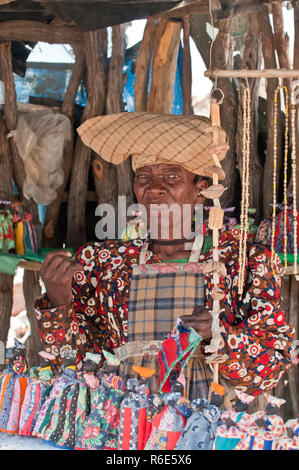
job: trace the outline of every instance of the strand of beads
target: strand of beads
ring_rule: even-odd
[[[277,154],[278,150],[277,143],[277,127],[278,105],[278,94],[280,87],[277,87],[274,94],[273,117],[273,122],[274,126],[273,133],[274,134],[273,139],[273,198],[272,223],[271,246],[271,263],[273,264],[275,253],[275,222],[277,202]]]
[[[284,220],[283,218],[284,226],[284,241],[283,245],[284,255],[284,262],[285,268],[287,265],[287,178],[288,158],[289,136],[289,100],[288,91],[287,87],[283,86],[284,95],[285,99],[285,131],[284,138],[285,136],[284,149],[284,178],[283,182],[284,202]]]
[[[293,196],[293,212],[294,234],[294,274],[296,275],[298,271],[297,256],[297,195],[297,189],[296,174],[297,170],[296,165],[296,144],[297,146],[296,137],[296,131],[297,133],[296,124],[296,115],[297,117],[295,94],[295,89],[297,85],[296,83],[292,83],[291,104],[291,133],[292,151],[291,155],[292,165],[292,174]]]
[[[240,268],[238,282],[238,294],[242,296],[245,278],[246,253],[247,245],[248,223],[249,199],[249,180],[250,164],[249,166],[250,158],[250,135],[251,113],[251,95],[249,85],[244,89],[243,110],[243,125],[242,148],[242,155],[243,159],[242,166],[242,198],[241,203],[240,226],[239,255],[239,264]]]

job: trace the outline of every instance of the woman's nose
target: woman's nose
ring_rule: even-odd
[[[152,178],[148,185],[147,189],[153,193],[158,194],[162,194],[166,192],[163,182],[161,178]]]

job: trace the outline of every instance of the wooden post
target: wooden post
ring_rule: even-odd
[[[152,76],[151,85],[147,105],[147,112],[170,113],[172,107],[176,69],[181,27],[181,22],[173,21],[169,21],[162,19],[158,26],[155,41],[152,68]]]
[[[278,85],[278,79],[274,78],[268,78],[266,84],[267,102],[266,106],[267,126],[267,146],[263,178],[263,218],[270,218],[272,211],[271,205],[273,198],[273,156],[274,126],[273,112],[274,96],[275,89]],[[273,69],[277,68],[273,35],[269,17],[268,7],[266,5],[262,5],[258,13],[259,28],[259,32],[261,39],[265,68]],[[277,127],[277,144],[279,150],[281,146],[281,116],[279,112]],[[280,153],[278,153],[277,174],[278,175],[281,169],[281,161],[282,157]]]
[[[221,78],[217,80],[217,87],[223,91],[224,99],[220,108],[221,118],[221,124],[228,136],[228,140],[230,148],[227,153],[225,159],[220,163],[225,173],[225,178],[223,185],[227,188],[220,200],[222,207],[230,207],[234,205],[235,201],[239,199],[239,194],[237,184],[238,173],[237,172],[236,138],[237,124],[237,104],[231,80],[227,78]],[[230,19],[224,19],[219,21],[219,32],[213,45],[212,54],[212,66],[223,69],[230,69],[232,64],[233,41],[230,32]]]
[[[61,112],[67,116],[70,119],[72,132],[72,136],[71,140],[65,143],[63,166],[64,174],[64,183],[57,191],[57,197],[46,209],[45,221],[43,233],[44,233],[44,246],[57,246],[55,234],[60,209],[63,195],[70,173],[72,165],[74,148],[73,116],[73,108],[78,88],[85,69],[85,55],[81,49],[74,47],[75,57],[75,62],[71,78],[62,103]]]
[[[18,114],[16,100],[16,94],[12,66],[11,47],[10,43],[2,43],[0,46],[0,68],[1,78],[4,83],[5,97],[4,110],[4,114],[8,130],[11,131],[16,129],[18,120]],[[39,220],[37,205],[32,199],[29,201],[25,200],[23,194],[23,186],[26,176],[23,162],[18,152],[17,147],[12,137],[9,142],[13,166],[13,178],[16,184],[22,199],[24,199],[24,209],[32,215],[32,220],[33,224],[37,224]],[[28,278],[27,288],[33,291],[38,291],[39,287],[38,279],[29,275],[25,272],[24,275],[24,279]],[[37,344],[38,344],[39,339],[33,315],[30,320],[33,338],[30,340]],[[28,312],[32,311],[34,299],[27,297],[26,302],[26,309]],[[37,350],[33,351],[28,351],[32,358],[36,358]]]
[[[294,326],[295,330],[295,339],[298,340],[299,338],[298,331],[299,323],[298,319],[299,303],[299,282],[295,280],[295,276],[291,276],[290,306],[289,317],[289,322]],[[299,403],[298,399],[299,393],[299,376],[298,371],[299,367],[296,364],[289,372],[289,379],[291,399],[292,400],[293,416],[298,416],[299,410]],[[298,346],[295,348],[298,349]]]
[[[157,21],[149,18],[145,26],[143,38],[140,45],[138,56],[136,63],[135,75],[134,92],[134,108],[136,112],[141,112],[146,111],[148,94],[149,74],[152,55],[153,47],[154,40],[157,28]]]
[[[283,7],[281,3],[272,2],[272,8],[274,31],[274,43],[280,67],[284,69],[290,69],[289,45],[286,36],[284,32]],[[283,78],[283,83],[288,89],[290,95],[290,89],[291,81],[287,78]]]
[[[192,107],[192,72],[191,65],[190,42],[190,20],[188,16],[184,16],[182,22],[183,20],[183,45],[184,43],[183,50],[183,115],[189,115],[193,114]]]
[[[106,102],[106,114],[112,114],[122,112],[124,108],[122,96],[123,92],[123,70],[125,51],[125,25],[112,26],[112,53],[109,66],[108,82],[108,86]],[[118,196],[126,196],[126,201],[127,207],[135,201],[133,186],[133,172],[131,163],[131,159],[128,159],[115,167],[116,179],[117,184],[116,189]],[[117,203],[115,207],[117,213]]]
[[[0,116],[0,199],[7,200],[12,200],[13,193],[12,182],[12,171],[9,148],[8,142],[6,137],[7,133],[7,129],[4,118]],[[10,325],[10,319],[13,302],[13,282],[14,276],[6,274],[0,272],[0,340],[5,344],[7,340],[7,337]]]
[[[297,1],[293,1],[294,15],[294,30],[295,34],[294,43],[294,49],[293,66],[295,69],[299,69],[299,56],[298,52],[299,48],[299,5]],[[297,134],[297,141],[296,164],[296,186],[297,202],[297,210],[299,207],[299,140]],[[296,106],[296,119],[298,124],[298,103]],[[290,180],[289,191],[293,190],[292,189],[292,183]]]
[[[42,41],[50,43],[57,43],[61,44],[74,43],[83,43],[83,33],[81,29],[74,25],[58,24],[48,24],[36,21],[20,20],[14,20],[12,21],[2,21],[0,31],[0,41],[30,41],[35,42]]]
[[[250,207],[256,209],[255,221],[258,225],[261,221],[263,216],[262,209],[263,196],[262,192],[263,184],[263,171],[258,152],[258,95],[260,80],[259,78],[253,78],[248,80],[249,88],[250,86],[251,106],[251,118],[250,141],[250,161],[249,200]],[[248,16],[247,32],[244,43],[242,66],[249,69],[258,69],[261,62],[261,50],[258,32],[258,22],[256,13]],[[242,172],[242,149],[243,127],[243,122],[242,118],[243,114],[242,85],[247,86],[243,80],[240,84],[240,97],[238,115],[237,142],[238,166],[241,176]]]
[[[41,293],[41,288],[39,282],[39,276],[37,272],[31,271],[24,269],[23,288],[23,292],[25,300],[27,316],[30,323],[31,333],[26,342],[26,355],[29,367],[31,367],[39,365],[39,357],[38,352],[42,350],[42,345],[38,330],[35,314],[34,304],[37,298]]]
[[[81,245],[86,242],[85,219],[85,214],[88,183],[88,177],[91,154],[91,150],[83,144],[81,139],[77,136],[72,169],[68,206],[68,214],[67,245],[76,249]],[[102,44],[105,43],[106,29],[102,30],[84,33],[84,41],[87,70],[87,101],[83,116],[83,121],[89,118],[102,114],[105,106],[106,86],[105,61],[103,59],[103,53]]]

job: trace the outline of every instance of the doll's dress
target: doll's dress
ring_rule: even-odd
[[[89,414],[78,430],[75,449],[101,450],[118,450],[119,429],[121,418],[121,403],[125,396],[123,381],[120,377],[113,374],[108,374],[103,376],[99,385],[91,394],[91,410]]]
[[[188,419],[185,427],[176,445],[175,450],[211,450],[214,442],[218,426],[221,424],[221,410],[216,406],[211,404],[205,399],[194,399],[191,405],[193,411],[191,415]]]

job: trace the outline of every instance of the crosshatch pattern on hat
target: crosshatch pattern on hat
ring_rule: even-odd
[[[213,145],[213,134],[211,130],[211,123],[206,117],[198,116],[167,115],[154,113],[144,113],[127,112],[110,115],[100,116],[89,119],[82,124],[77,130],[84,144],[96,152],[106,161],[119,165],[132,154],[133,171],[147,164],[164,163],[169,162],[179,164],[189,171],[198,174],[203,174],[204,169],[213,164],[213,158],[208,149]]]
[[[146,273],[139,271],[139,266],[134,266],[131,285],[129,309],[130,313],[130,325],[128,329],[128,341],[163,340],[166,336],[165,332],[171,331],[175,324],[178,317],[182,315],[188,315],[192,314],[195,305],[204,306],[204,274],[182,271],[174,273],[160,273],[157,277],[157,274],[150,271]]]

